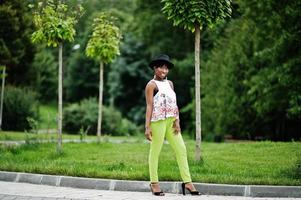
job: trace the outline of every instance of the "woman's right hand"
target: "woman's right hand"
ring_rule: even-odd
[[[152,132],[150,127],[149,127],[145,129],[145,136],[147,140],[152,141]]]

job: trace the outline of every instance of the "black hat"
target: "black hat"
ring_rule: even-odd
[[[174,65],[171,61],[170,63],[170,59],[168,55],[162,54],[160,55],[159,55],[150,62],[149,66],[151,69],[158,64],[163,63],[168,65],[166,66],[170,69],[174,67]]]

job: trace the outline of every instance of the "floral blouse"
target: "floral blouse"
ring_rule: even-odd
[[[153,103],[153,108],[151,121],[153,122],[154,121],[163,120],[170,117],[174,117],[178,118],[179,114],[179,113],[176,100],[176,95],[174,91],[171,87],[167,79],[163,81],[151,80],[154,81],[157,86],[158,90],[157,94],[154,96]]]

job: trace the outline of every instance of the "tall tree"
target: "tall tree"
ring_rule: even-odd
[[[63,93],[62,88],[62,81],[63,83],[62,75],[63,71],[62,60],[63,42],[68,41],[70,42],[74,40],[75,32],[74,26],[77,22],[77,18],[83,13],[83,8],[79,4],[76,9],[70,8],[65,4],[59,1],[55,3],[53,0],[49,0],[47,3],[39,2],[36,10],[34,13],[34,23],[37,29],[32,35],[32,40],[34,43],[39,42],[45,43],[49,46],[55,47],[59,47],[59,55],[58,86],[58,134],[57,151],[60,152],[62,151],[62,105],[63,101],[62,96]]]
[[[23,85],[27,84],[30,79],[27,72],[30,68],[33,58],[35,51],[34,47],[30,40],[31,33],[33,29],[33,25],[30,14],[29,10],[25,1],[15,0],[1,0],[0,4],[0,65],[6,65],[9,76],[7,76],[7,82],[10,84],[19,85]]]
[[[200,150],[201,146],[201,101],[200,94],[201,90],[200,79],[200,33],[203,27],[207,26],[211,27],[216,23],[221,20],[231,15],[231,0],[215,0],[217,1],[207,0],[201,1],[197,0],[183,1],[165,0],[161,0],[162,3],[164,3],[163,12],[167,14],[167,19],[173,20],[173,24],[176,26],[181,26],[194,32],[195,32],[195,92],[196,114],[196,154],[195,156],[196,160],[200,160],[201,154]]]
[[[264,4],[259,0],[253,1],[238,1],[239,10],[241,17],[231,21],[227,26],[225,33],[217,38],[214,49],[212,51],[210,58],[206,63],[206,75],[208,75],[204,81],[206,88],[206,96],[203,102],[206,106],[206,124],[208,121],[215,122],[207,126],[207,130],[212,133],[226,133],[238,139],[256,139],[283,140],[300,139],[299,135],[301,114],[301,81],[300,77],[301,71],[300,65],[301,61],[301,39],[300,35],[301,25],[301,2],[297,0],[285,2],[281,2],[274,0],[268,0]]]
[[[85,48],[93,28],[91,25],[98,13],[104,11],[111,13],[112,16],[116,17],[116,22],[113,23],[123,32],[127,33],[131,32],[128,27],[133,24],[134,15],[133,14],[136,0],[109,1],[107,0],[91,0],[85,1],[82,4],[85,9],[85,15],[81,17],[76,27],[77,34],[74,43],[81,46],[77,49],[70,52],[70,56],[63,55],[68,57],[68,67],[65,71],[64,88],[67,91],[64,95],[66,101],[76,102],[83,99],[91,97],[98,96],[99,82],[98,78],[99,70],[99,62],[95,60],[92,60],[85,55]],[[104,78],[108,77],[109,70],[104,70]],[[110,98],[103,98],[103,104],[107,104]],[[103,90],[103,96],[108,96],[108,89]],[[103,85],[106,89],[109,82],[105,81]],[[71,49],[74,44],[69,47]]]
[[[86,53],[88,57],[94,58],[100,62],[99,79],[99,101],[98,118],[98,122],[97,131],[98,141],[100,141],[101,131],[102,112],[103,90],[103,81],[104,83],[103,76],[104,64],[110,63],[119,53],[119,45],[121,37],[121,34],[118,27],[114,25],[113,21],[113,17],[107,13],[103,12],[98,15],[94,20],[93,27],[93,32],[88,42],[86,49]]]

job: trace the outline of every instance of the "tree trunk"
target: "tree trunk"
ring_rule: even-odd
[[[102,109],[103,95],[103,70],[104,66],[103,62],[100,62],[100,66],[99,79],[99,104],[98,108],[99,106],[98,113],[98,121],[97,132],[98,142],[100,142],[101,132],[102,113]]]
[[[199,161],[201,156],[201,100],[200,95],[201,91],[200,84],[200,25],[197,23],[196,22],[195,29],[195,90],[196,118],[196,148],[195,157],[196,161]]]
[[[0,111],[0,130],[2,130],[2,121],[3,105],[4,92],[5,80],[5,71],[6,67],[4,65],[3,67],[2,80],[1,95]]]
[[[58,120],[58,131],[57,148],[57,152],[60,153],[61,153],[62,149],[62,102],[63,102],[62,98],[62,94],[63,90],[62,85],[63,80],[62,79],[62,67],[63,69],[62,62],[62,54],[63,46],[62,41],[59,45],[59,60],[58,83]]]

